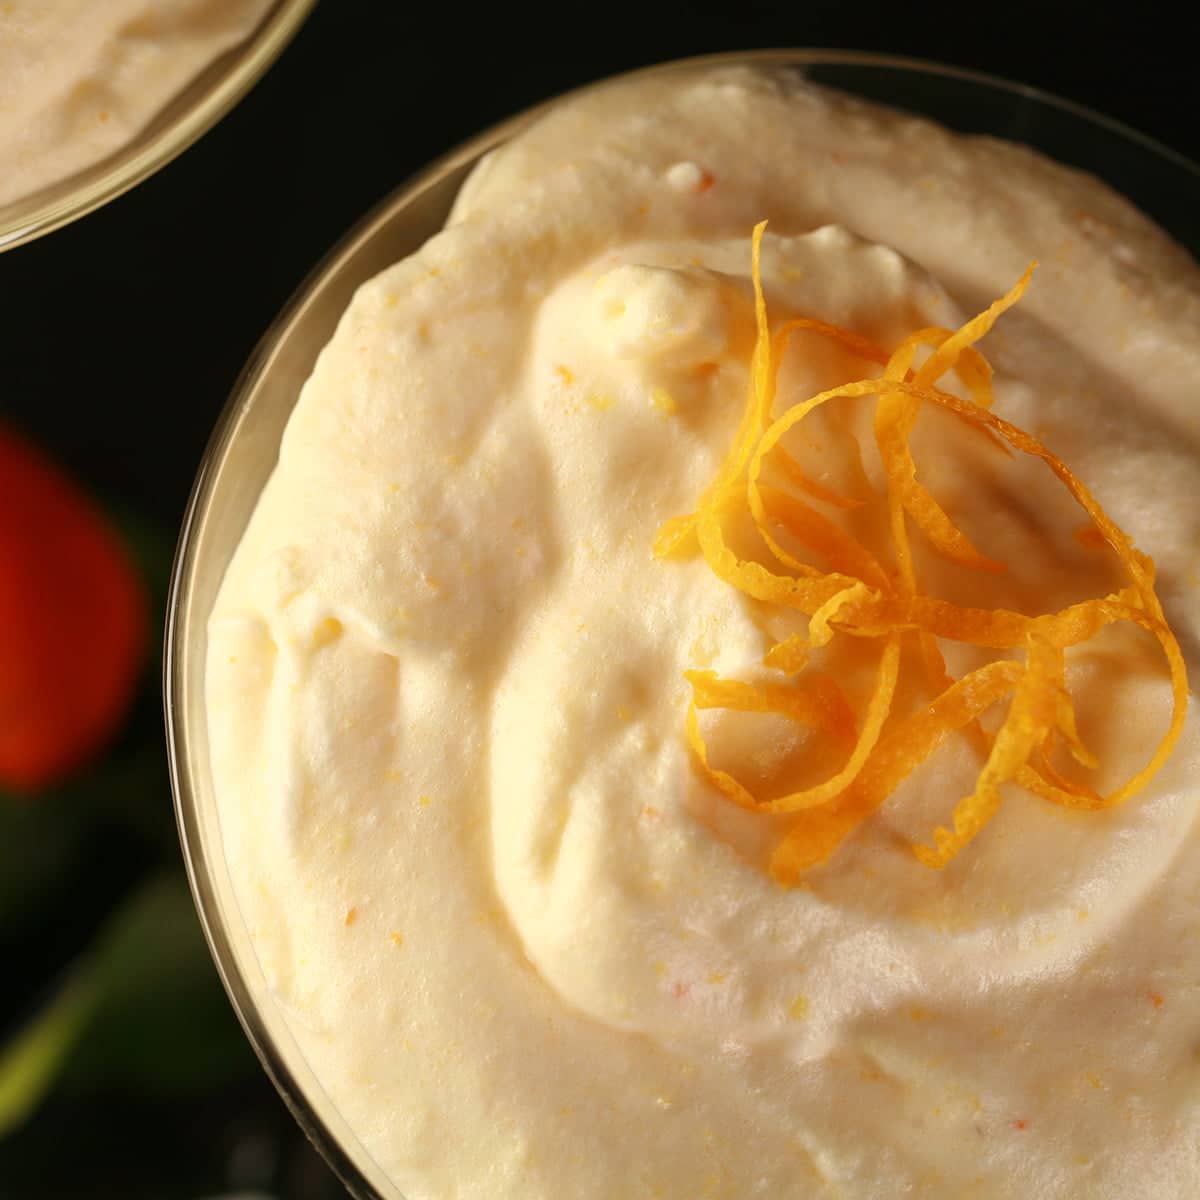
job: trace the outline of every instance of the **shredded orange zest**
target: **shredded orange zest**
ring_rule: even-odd
[[[760,603],[807,617],[807,632],[789,634],[769,647],[762,662],[781,682],[747,682],[700,670],[686,673],[693,693],[686,720],[686,737],[701,774],[732,803],[759,814],[794,814],[790,827],[773,851],[769,870],[781,884],[794,885],[802,871],[822,862],[955,732],[967,735],[984,759],[973,789],[914,854],[928,867],[945,867],[987,824],[1002,803],[1002,787],[1012,782],[1062,807],[1094,810],[1118,805],[1143,789],[1168,759],[1183,729],[1189,691],[1185,661],[1155,592],[1154,567],[1065,465],[1037,439],[993,413],[992,368],[975,345],[1022,296],[1032,280],[1033,263],[1009,292],[957,330],[932,328],[915,331],[890,354],[855,332],[812,318],[791,318],[772,333],[761,278],[763,222],[753,229],[751,262],[757,332],[744,411],[729,451],[693,513],[664,523],[654,543],[657,557],[698,551],[717,577]],[[909,437],[924,405],[943,408],[1007,453],[1029,454],[1046,465],[1089,519],[1077,538],[1084,545],[1112,550],[1129,581],[1119,591],[1040,615],[958,605],[921,592],[909,540],[911,523],[938,556],[973,571],[997,575],[1006,567],[979,550],[918,479]],[[1085,771],[1100,765],[1080,737],[1066,677],[1066,652],[1118,622],[1130,624],[1155,638],[1167,662],[1173,704],[1169,725],[1146,765],[1107,796],[1063,774],[1050,760],[1059,746]],[[864,504],[811,479],[785,449],[781,440],[819,406],[859,397],[876,397],[874,434],[885,477],[891,566],[813,502],[850,514]],[[843,766],[823,782],[779,797],[760,796],[727,771],[713,767],[700,722],[701,710],[773,713],[828,735],[849,748]],[[818,393],[773,417],[780,364],[793,332],[816,333],[883,372]],[[845,637],[879,645],[874,686],[859,718],[830,674],[811,667],[813,654]],[[934,698],[906,717],[891,712],[910,645]],[[1023,656],[999,658],[955,680],[948,675],[938,639]],[[765,561],[742,557],[726,539],[727,522],[745,516],[765,548]],[[979,717],[1007,698],[1008,709],[994,733],[985,732]],[[938,385],[953,370],[969,399]],[[790,490],[764,479],[768,465]],[[918,350],[928,354],[914,370]],[[810,551],[822,565],[799,556]]]

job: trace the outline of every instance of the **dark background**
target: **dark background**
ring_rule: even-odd
[[[616,71],[682,56],[729,49],[794,45],[874,50],[970,67],[1033,85],[1102,111],[1196,159],[1200,154],[1192,44],[1159,4],[1102,7],[1093,3],[897,4],[746,0],[718,4],[564,5],[541,17],[514,5],[407,4],[394,0],[323,0],[295,41],[241,105],[181,158],[113,204],[65,229],[0,257],[0,415],[40,439],[87,484],[128,532],[161,599],[170,548],[206,438],[231,385],[257,339],[313,264],[364,212],[424,163],[488,124],[559,91]],[[100,1064],[77,1070],[21,1131],[0,1143],[0,1200],[61,1196],[200,1197],[248,1187],[299,1200],[339,1194],[248,1055],[200,950],[188,1021],[207,1036],[203,1058],[182,1085],[171,1074],[187,1048],[169,1022],[137,1071]],[[54,798],[63,807],[92,805],[85,833],[65,839],[52,883],[30,884],[20,921],[0,922],[0,1039],[38,1008],[64,967],[104,932],[111,913],[152,878],[177,870],[177,854],[162,752],[157,677],[150,671],[141,700],[101,782],[110,799]],[[127,1005],[124,1036],[136,1048],[147,1020]],[[176,910],[178,940],[200,947],[185,907]]]

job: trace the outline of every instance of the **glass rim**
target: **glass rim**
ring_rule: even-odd
[[[234,108],[268,70],[301,27],[317,0],[278,0],[245,40],[231,47],[179,91],[128,144],[83,169],[0,208],[0,253],[25,244],[86,216],[147,179],[196,142]],[[225,56],[233,56],[224,70],[217,66]],[[163,119],[177,105],[181,111]]]
[[[269,368],[282,334],[303,314],[319,285],[337,273],[394,215],[448,175],[504,142],[536,116],[547,105],[537,105],[488,128],[430,163],[391,192],[352,227],[302,280],[252,351],[221,410],[204,451],[181,522],[167,596],[162,667],[163,705],[169,775],[184,866],[200,924],[219,978],[255,1054],[295,1120],[355,1200],[378,1200],[381,1194],[311,1106],[292,1069],[265,1028],[223,922],[200,829],[200,815],[191,776],[195,763],[189,752],[187,723],[179,717],[187,707],[184,652],[191,613],[189,603],[197,566],[193,552],[197,534],[215,491],[216,470],[234,437],[248,397]]]
[[[668,61],[602,77],[531,106],[485,129],[437,158],[397,186],[349,229],[308,273],[263,334],[231,388],[202,455],[182,520],[170,581],[164,630],[163,699],[169,772],[183,859],[201,926],[223,986],[256,1055],[299,1125],[356,1200],[378,1200],[384,1195],[315,1109],[266,1028],[223,923],[202,841],[193,777],[197,764],[189,751],[189,735],[184,719],[189,668],[203,670],[203,664],[187,663],[189,620],[208,618],[190,611],[197,570],[196,549],[198,533],[213,501],[218,470],[285,333],[308,311],[322,287],[328,284],[396,217],[453,174],[503,143],[549,109],[575,96],[620,80],[698,68],[737,65],[869,67],[947,78],[992,89],[1038,105],[1046,105],[1119,136],[1192,176],[1200,187],[1200,166],[1183,154],[1117,120],[1035,87],[981,72],[909,57],[846,50],[782,48],[715,53]],[[821,83],[837,91],[841,85]]]

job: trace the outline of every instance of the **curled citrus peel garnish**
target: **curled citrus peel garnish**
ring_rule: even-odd
[[[660,558],[699,550],[716,576],[760,603],[805,614],[809,629],[776,642],[763,658],[786,682],[752,683],[688,671],[692,692],[685,732],[700,771],[725,797],[744,809],[765,814],[794,814],[794,823],[772,853],[770,872],[780,883],[793,884],[801,871],[824,861],[954,732],[968,735],[984,759],[973,790],[954,807],[948,826],[934,829],[931,845],[911,846],[920,862],[943,868],[975,837],[1000,808],[1002,786],[1013,782],[1058,805],[1090,811],[1115,806],[1139,792],[1166,762],[1183,730],[1188,692],[1185,661],[1155,593],[1153,563],[1107,515],[1089,491],[1038,439],[992,413],[992,369],[975,345],[1024,293],[1032,277],[1032,264],[1008,293],[956,331],[932,328],[914,332],[889,355],[862,336],[816,319],[792,319],[771,333],[761,278],[762,222],[751,239],[756,331],[745,410],[730,449],[694,513],[664,523],[654,543]],[[1118,592],[1038,616],[955,604],[921,592],[908,536],[913,525],[936,555],[984,575],[1002,573],[1006,567],[977,549],[918,479],[909,439],[922,404],[941,407],[1009,453],[1041,459],[1089,518],[1087,544],[1112,549],[1130,582]],[[1168,664],[1172,697],[1171,722],[1147,764],[1107,796],[1065,776],[1050,760],[1060,744],[1083,769],[1096,769],[1098,761],[1081,739],[1065,678],[1066,650],[1123,621],[1155,637]],[[815,409],[840,400],[876,396],[874,435],[886,478],[892,568],[811,502],[846,511],[863,503],[809,479],[781,441]],[[730,773],[712,766],[698,716],[706,708],[777,714],[849,746],[843,766],[822,782],[778,797],[760,796]],[[779,367],[792,332],[821,335],[863,361],[881,365],[883,373],[819,393],[773,418]],[[879,647],[874,686],[859,719],[832,678],[809,668],[810,653],[841,637],[874,641]],[[918,654],[931,701],[904,718],[890,711],[910,646]],[[997,659],[954,680],[947,674],[938,639],[1024,655]],[[725,522],[746,513],[778,569],[738,555],[725,538]],[[1008,711],[994,733],[985,732],[978,718],[1007,697]],[[779,533],[823,559],[825,570],[783,547]],[[762,480],[768,461],[805,498]],[[937,385],[953,369],[971,398],[960,398]],[[921,347],[930,353],[915,371],[912,365]]]

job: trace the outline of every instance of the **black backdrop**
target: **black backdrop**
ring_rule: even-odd
[[[413,5],[396,0],[322,0],[310,20],[273,69],[232,114],[164,171],[104,209],[36,243],[0,255],[0,414],[38,435],[114,508],[133,512],[172,538],[213,420],[253,344],[312,265],[359,216],[424,163],[484,126],[570,86],[654,61],[720,50],[788,45],[867,49],[952,63],[1029,83],[1107,113],[1194,158],[1200,157],[1193,47],[1159,4],[1108,6],[1081,2],[918,4],[809,0],[728,0],[724,3],[562,5],[539,15],[518,5]],[[274,1167],[241,1175],[268,1183],[278,1196],[327,1197],[336,1192],[261,1078],[232,1093],[176,1108],[133,1101],[104,1113],[69,1105],[55,1109],[0,1155],[0,1196],[201,1196],[230,1181],[228,1155],[268,1147]],[[33,997],[54,966],[84,946],[104,911],[158,853],[115,833],[77,869],[74,900],[46,913],[24,944],[0,944],[8,969]],[[152,679],[135,725],[155,744],[161,735]],[[20,985],[0,1001],[0,1031],[28,1008]],[[95,1169],[70,1170],[57,1150],[66,1136]],[[159,780],[164,826],[169,824],[163,766]],[[252,1132],[249,1143],[230,1134],[230,1121]]]

